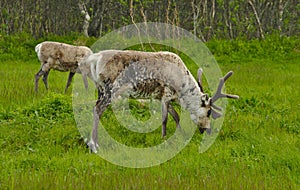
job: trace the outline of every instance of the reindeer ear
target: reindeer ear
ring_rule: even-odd
[[[211,111],[211,115],[213,119],[217,119],[221,117],[222,115],[222,114],[212,109]]]
[[[202,79],[202,75],[203,71],[202,68],[199,68],[197,74],[197,81],[200,88],[201,92],[205,92],[203,90]]]

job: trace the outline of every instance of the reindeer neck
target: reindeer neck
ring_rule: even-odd
[[[183,84],[182,82],[182,87],[178,92],[178,98],[180,103],[183,108],[187,110],[192,114],[194,114],[199,111],[199,109],[201,106],[201,97],[203,94],[201,91],[201,90],[196,81],[192,78],[188,78]]]

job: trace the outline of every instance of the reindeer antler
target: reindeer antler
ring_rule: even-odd
[[[223,78],[220,78],[220,80],[218,88],[216,92],[211,99],[211,104],[212,108],[216,109],[217,110],[222,111],[222,108],[214,104],[218,99],[223,98],[230,98],[237,99],[240,97],[237,95],[223,94],[221,91],[223,86],[226,81],[233,73],[233,71],[229,71]],[[223,115],[212,109],[212,116],[215,120]]]

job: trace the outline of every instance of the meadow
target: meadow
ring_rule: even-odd
[[[233,70],[235,72],[226,85],[227,92],[240,95],[240,100],[229,100],[226,111],[223,126],[214,144],[205,153],[199,153],[199,145],[203,136],[197,131],[187,146],[172,159],[160,165],[147,168],[128,168],[112,164],[96,155],[89,152],[77,129],[72,108],[72,91],[63,94],[68,74],[52,70],[49,75],[49,91],[45,90],[41,80],[39,84],[39,93],[34,93],[34,75],[39,69],[40,65],[34,51],[34,45],[43,40],[53,40],[73,43],[77,40],[85,40],[81,37],[61,37],[51,36],[46,39],[35,40],[25,34],[15,36],[0,36],[0,189],[140,189],[300,189],[300,183],[300,43],[300,39],[295,37],[285,37],[269,36],[265,41],[238,39],[229,41],[223,40],[212,40],[206,44],[216,58],[223,73]],[[160,128],[149,135],[145,134],[132,134],[125,130],[118,130],[116,121],[110,109],[105,112],[102,122],[110,123],[111,131],[119,140],[135,146],[161,142]],[[147,117],[147,109],[138,104],[132,104],[132,111],[141,117]],[[173,134],[172,127],[168,127],[168,136]],[[170,116],[169,125],[174,125]],[[93,42],[86,40],[87,46]]]

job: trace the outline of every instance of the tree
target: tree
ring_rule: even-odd
[[[82,15],[84,16],[83,26],[82,29],[83,27],[83,32],[86,37],[90,37],[89,36],[88,32],[90,19],[91,19],[86,7],[87,2],[81,1],[78,4],[78,5]]]
[[[198,37],[205,41],[214,38],[225,38],[230,39],[242,36],[249,38],[265,38],[265,34],[276,33],[283,35],[299,35],[300,27],[299,23],[300,17],[300,5],[299,0],[233,0],[135,0],[66,0],[62,1],[58,0],[0,0],[0,33],[9,35],[14,33],[23,32],[27,32],[38,38],[47,35],[51,33],[59,35],[67,35],[74,32],[83,34],[86,36],[102,36],[106,33],[126,25],[141,22],[161,22],[179,26],[194,33]]]

